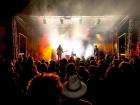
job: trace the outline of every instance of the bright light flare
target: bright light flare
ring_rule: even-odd
[[[98,40],[90,39],[89,36],[92,27],[101,27],[99,28],[103,30],[102,31],[110,30],[113,26],[118,20],[119,16],[118,17],[114,16],[99,16],[101,17],[95,16],[70,16],[68,19],[63,16],[45,16],[46,22],[46,24],[43,24],[43,29],[47,30],[45,32],[47,33],[45,37],[47,38],[46,40],[47,42],[46,46],[50,46],[48,47],[42,48],[45,50],[42,50],[44,56],[48,59],[51,59],[46,57],[48,53],[50,58],[50,53],[56,52],[58,45],[62,45],[64,51],[67,51],[63,53],[63,57],[66,55],[71,55],[72,53],[76,54],[77,57],[80,57],[85,56],[85,59],[93,54],[94,44],[90,42],[90,40],[94,40],[94,42],[100,49],[101,44],[107,39],[105,39],[106,37],[100,34],[96,34],[96,39]],[[99,18],[100,18],[100,23],[98,26],[96,23]],[[60,20],[62,17],[64,22],[63,25]],[[45,41],[41,42],[44,43],[43,45],[43,47],[46,42]],[[85,41],[87,42],[85,46],[84,44],[84,40]],[[82,19],[82,24],[80,23],[80,19]],[[41,18],[40,21],[41,22],[42,22]],[[109,22],[109,26],[108,24]]]
[[[99,34],[96,34],[96,37],[98,41],[103,42],[104,40],[103,35]]]
[[[57,22],[55,25],[55,21],[52,25],[51,19],[48,19],[49,21],[50,22],[46,25],[46,29],[48,33],[46,37],[48,37],[50,45],[51,45],[54,50],[55,54],[56,52],[56,50],[59,44],[60,45],[62,46],[64,51],[63,56],[64,57],[66,55],[71,55],[73,52],[77,57],[81,57],[87,55],[85,56],[91,55],[93,50],[91,50],[91,46],[89,49],[89,46],[91,45],[88,44],[86,49],[84,49],[83,42],[83,40],[88,40],[89,28],[84,27],[80,24],[79,23],[79,19],[81,18],[76,18],[78,17],[72,19],[74,23],[69,26],[68,24],[62,25],[63,24],[59,25],[59,27]],[[60,30],[60,26],[61,26],[61,27],[63,31]],[[86,51],[90,49],[91,54],[90,52],[89,54],[89,51]]]

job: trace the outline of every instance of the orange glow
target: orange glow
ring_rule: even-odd
[[[127,54],[122,54],[124,53],[120,54],[121,56],[125,56]]]
[[[52,57],[53,49],[49,43],[48,40],[48,36],[46,35],[44,35],[40,38],[39,43],[39,50],[40,54],[39,52],[39,58],[42,59],[49,61],[50,61]]]
[[[106,53],[108,52],[112,52],[113,48],[112,46],[114,46],[112,44],[100,43],[94,43],[94,47],[96,44],[98,48]]]
[[[51,46],[49,44],[49,46],[43,49],[42,54],[42,58],[48,61],[50,61],[52,57],[52,54],[53,50]]]

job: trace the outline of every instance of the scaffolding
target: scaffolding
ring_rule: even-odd
[[[13,17],[12,22],[12,29],[13,43],[13,59],[17,59],[18,57],[19,50],[17,49],[19,49],[18,42],[17,28],[17,24],[15,18],[16,17]]]
[[[128,31],[127,41],[126,54],[127,57],[131,57],[132,55],[132,37],[134,30],[134,25],[135,27],[134,20],[133,18],[129,18]]]
[[[17,23],[15,18],[17,17],[13,17],[12,22],[12,29],[13,43],[13,58],[16,59],[21,55],[27,56],[27,36],[21,33],[18,33],[17,28]],[[21,39],[24,38],[25,40],[25,44],[24,48],[25,46],[25,50],[24,55],[22,51],[21,53]]]

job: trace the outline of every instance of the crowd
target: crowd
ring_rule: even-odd
[[[11,103],[14,102],[28,102],[37,103],[37,102],[48,105],[103,105],[126,104],[130,103],[134,105],[136,101],[137,85],[136,80],[137,82],[136,73],[139,69],[140,61],[140,57],[138,56],[130,58],[129,59],[125,57],[119,58],[108,55],[100,55],[97,61],[93,55],[87,59],[76,58],[70,57],[70,59],[63,58],[58,61],[53,60],[49,61],[41,60],[35,61],[33,57],[27,57],[19,58],[15,61],[14,59],[13,61],[2,58],[0,60],[0,84],[1,82],[0,91],[0,97],[1,103],[5,99],[4,103],[8,102],[8,100],[12,99]]]

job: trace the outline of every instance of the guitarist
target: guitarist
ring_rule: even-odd
[[[58,61],[60,61],[62,56],[63,50],[62,46],[60,44],[57,49],[57,51]]]
[[[99,54],[99,50],[97,46],[97,45],[95,45],[94,52],[94,56],[97,61],[98,59]]]

